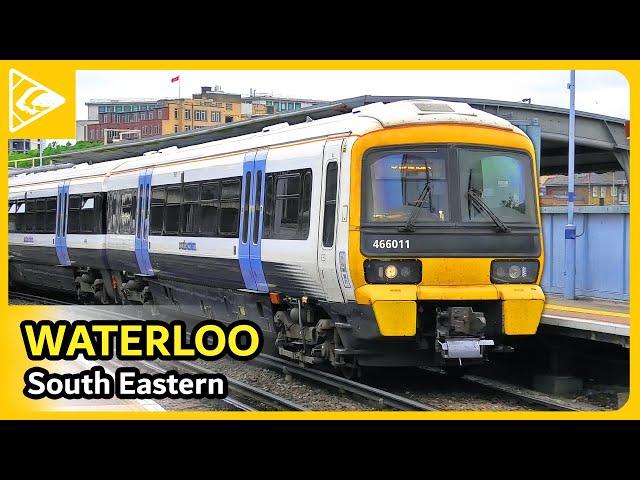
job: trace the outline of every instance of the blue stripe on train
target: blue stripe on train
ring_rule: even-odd
[[[148,247],[148,228],[149,216],[147,212],[150,206],[151,178],[152,174],[145,171],[140,173],[139,178],[139,184],[137,200],[136,230],[135,243],[135,252],[139,270],[142,275],[153,275],[154,273],[151,264]]]
[[[59,265],[67,266],[71,265],[68,252],[66,239],[67,231],[67,216],[69,192],[69,186],[62,184],[58,186],[57,209],[57,218],[56,233],[54,242],[59,263]]]
[[[245,198],[248,193],[248,189],[253,188],[253,175],[254,163],[256,152],[250,152],[245,155],[243,166],[242,185],[240,202],[241,204],[238,252],[238,259],[240,268],[245,284],[245,288],[251,290],[256,290],[257,286],[251,270],[250,247],[250,238],[251,222],[250,209],[245,209],[246,203]]]
[[[254,228],[256,224],[254,221],[250,230],[251,235],[250,258],[251,269],[256,283],[256,290],[264,292],[268,292],[268,287],[263,269],[261,258],[262,227],[263,219],[265,190],[266,164],[267,150],[257,153],[254,164],[254,172],[253,177],[254,193],[252,196],[252,204],[255,205],[255,195],[260,193],[260,210],[252,212],[254,216],[258,215],[258,223],[257,242],[254,243]],[[257,182],[258,174],[261,174],[260,188],[260,192],[255,191],[258,187]]]

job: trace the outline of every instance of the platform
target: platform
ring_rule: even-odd
[[[582,297],[576,300],[568,300],[559,295],[546,294],[546,302],[542,318],[540,330],[543,333],[549,333],[570,336],[603,342],[618,344],[627,348],[629,347],[629,324],[630,319],[628,302],[604,300]]]

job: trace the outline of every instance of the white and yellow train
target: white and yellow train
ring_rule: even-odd
[[[525,134],[505,120],[462,104],[425,99],[364,106],[350,113],[296,125],[278,124],[256,133],[183,148],[174,147],[132,158],[10,177],[9,200],[10,281],[76,292],[81,298],[102,303],[147,303],[225,322],[244,318],[256,322],[283,355],[310,363],[329,362],[348,371],[362,366],[431,365],[458,367],[480,362],[508,336],[535,334],[545,300],[539,284],[544,261],[533,146]]]

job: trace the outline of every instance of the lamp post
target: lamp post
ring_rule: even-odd
[[[576,228],[574,221],[575,181],[574,182],[575,166],[575,70],[571,70],[570,75],[570,82],[568,86],[570,93],[569,137],[568,152],[568,179],[567,212],[568,216],[565,228],[565,274],[564,297],[567,299],[575,299],[576,250]]]

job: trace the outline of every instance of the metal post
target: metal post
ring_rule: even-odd
[[[39,141],[39,166],[42,167],[43,165],[43,139],[38,139]]]
[[[529,124],[525,128],[525,132],[529,137],[533,143],[536,159],[537,172],[538,181],[540,176],[541,160],[541,129],[538,118],[533,118]]]
[[[570,82],[568,86],[570,93],[569,139],[568,152],[568,183],[567,206],[568,217],[565,229],[565,274],[564,297],[567,299],[575,299],[576,250],[576,227],[574,223],[575,178],[575,70],[571,70],[570,75]]]

